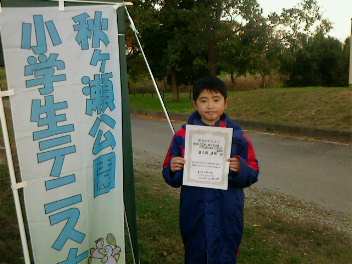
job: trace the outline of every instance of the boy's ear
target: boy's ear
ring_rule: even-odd
[[[192,101],[192,105],[196,108],[197,108],[196,102],[194,101]]]
[[[225,110],[227,106],[227,105],[230,101],[228,98],[225,100]]]

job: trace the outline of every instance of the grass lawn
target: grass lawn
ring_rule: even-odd
[[[317,221],[302,221],[289,218],[279,212],[273,213],[268,207],[247,203],[245,210],[245,227],[239,262],[243,264],[309,264],[345,264],[352,263],[351,247],[352,243],[351,235],[335,230],[333,226],[322,225]],[[179,191],[166,185],[160,174],[161,164],[149,160],[141,161],[137,160],[135,164],[137,217],[138,225],[139,247],[141,264],[183,264],[183,247],[178,226]],[[22,253],[19,234],[7,169],[7,165],[0,165],[0,201],[1,205],[0,218],[1,235],[0,240],[0,263],[5,264],[24,263]],[[132,256],[127,245],[127,264],[132,264]]]
[[[297,263],[328,264],[343,264],[352,263],[351,247],[352,243],[351,236],[335,230],[333,226],[322,225],[319,221],[311,220],[302,221],[278,211],[273,212],[272,208],[262,205],[247,202],[245,208],[245,230],[239,260],[239,264],[282,264]],[[146,264],[183,264],[183,247],[178,226],[179,190],[169,187],[161,177],[160,168],[163,165],[149,160],[141,161],[137,159],[135,168],[136,172],[137,212],[138,221],[141,263]]]
[[[226,111],[232,119],[245,120],[249,120],[294,125],[311,126],[319,128],[348,130],[352,129],[352,116],[351,112],[352,102],[352,88],[347,88],[306,87],[304,88],[286,88],[264,89],[250,91],[236,92],[230,92],[228,95],[230,102]],[[157,94],[130,94],[131,109],[145,109],[159,111],[163,111]],[[164,99],[167,110],[172,113],[190,113],[194,110],[192,106],[189,93],[181,93],[179,102],[172,102],[171,93],[166,93]]]

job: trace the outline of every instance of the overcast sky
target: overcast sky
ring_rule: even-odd
[[[317,0],[318,4],[321,8],[321,12],[322,11],[325,18],[329,18],[332,23],[334,28],[330,33],[331,36],[335,37],[341,41],[345,41],[345,40],[351,33],[352,4],[352,0]],[[265,15],[269,14],[269,13],[274,11],[280,13],[283,8],[290,8],[300,2],[300,0],[257,0],[263,9]]]

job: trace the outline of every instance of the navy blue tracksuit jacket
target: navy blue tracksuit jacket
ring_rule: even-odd
[[[184,157],[185,135],[185,125],[174,135],[163,166],[163,177],[168,184],[176,188],[181,187],[180,202],[180,229],[185,248],[185,264],[235,264],[237,261],[238,250],[241,242],[243,230],[244,193],[243,188],[250,186],[258,180],[259,168],[253,147],[248,137],[244,135],[242,130],[238,124],[233,122],[225,113],[215,126],[233,128],[233,135],[231,153],[231,157],[239,157],[241,161],[241,168],[239,174],[230,170],[229,177],[228,190],[224,190],[187,186],[182,186],[183,170],[172,173],[170,169],[170,162],[173,157],[177,156]],[[188,124],[195,125],[205,125],[201,120],[200,114],[196,111],[189,118]]]

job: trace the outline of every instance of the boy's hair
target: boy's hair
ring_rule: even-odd
[[[193,100],[196,101],[199,96],[200,93],[204,90],[208,90],[214,92],[218,92],[223,96],[226,101],[227,97],[227,89],[225,84],[223,81],[216,77],[210,76],[202,78],[197,81],[196,81],[193,87]]]

